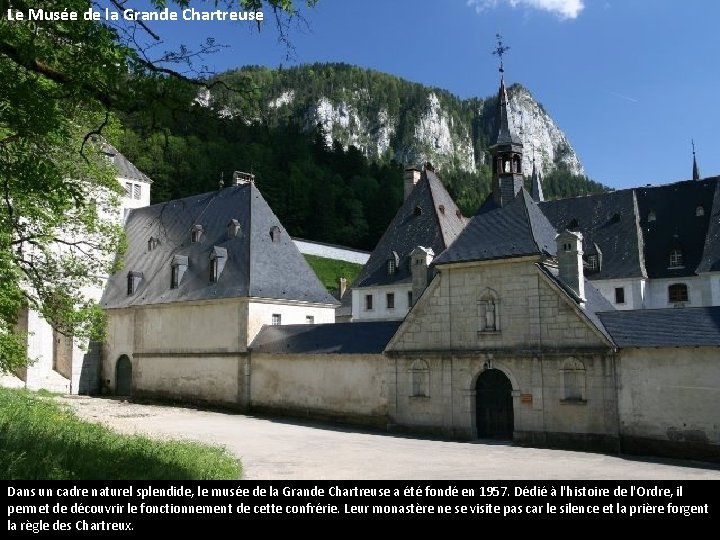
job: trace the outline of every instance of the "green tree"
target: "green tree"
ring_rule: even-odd
[[[84,288],[95,283],[109,268],[113,255],[122,243],[120,226],[108,218],[117,202],[118,188],[110,162],[104,156],[104,138],[112,140],[117,130],[117,114],[141,110],[152,118],[168,117],[177,106],[187,107],[199,85],[204,83],[201,72],[182,73],[172,68],[191,65],[194,57],[217,49],[211,39],[195,51],[184,47],[151,60],[148,47],[162,39],[141,22],[85,21],[81,15],[77,21],[27,21],[29,9],[82,13],[101,4],[88,0],[10,0],[9,8],[26,14],[26,21],[8,20],[5,8],[0,17],[0,371],[8,371],[25,364],[24,336],[14,331],[20,310],[26,307],[39,311],[49,323],[64,333],[82,337],[96,337],[103,323],[99,308],[82,293]],[[299,14],[292,0],[238,0],[226,2],[228,8],[260,10],[266,8],[275,13],[281,39],[287,40],[287,22]],[[157,9],[171,2],[184,8],[190,0],[152,0]],[[109,0],[117,9],[134,7],[127,0]]]

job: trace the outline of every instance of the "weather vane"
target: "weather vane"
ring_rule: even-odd
[[[695,156],[695,150],[694,139],[691,139],[692,148],[693,156]]]
[[[501,34],[496,34],[497,43],[497,47],[493,50],[492,54],[498,56],[500,61],[500,65],[499,70],[500,73],[504,73],[503,62],[503,55],[511,48],[508,46],[504,46]]]

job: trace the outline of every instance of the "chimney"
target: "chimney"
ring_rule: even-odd
[[[254,182],[255,174],[239,171],[235,171],[233,174],[233,186],[239,186],[245,184]]]
[[[404,200],[407,200],[414,187],[421,178],[421,171],[416,167],[407,167],[404,172]]]
[[[579,232],[575,232],[566,230],[556,236],[557,248],[557,255],[560,280],[577,294],[581,301],[585,301],[582,240],[584,236]]]
[[[339,277],[338,282],[339,299],[343,298],[346,292],[347,288],[347,279],[343,277]]]
[[[416,303],[428,285],[428,269],[434,257],[434,251],[430,248],[426,248],[418,245],[410,254],[410,259],[412,279],[412,293],[413,305]]]

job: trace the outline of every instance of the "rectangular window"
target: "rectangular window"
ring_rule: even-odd
[[[365,309],[368,310],[372,310],[373,308],[373,296],[371,295],[366,295],[365,298]]]
[[[174,264],[171,268],[171,288],[173,289],[178,288],[179,284],[179,266]]]
[[[126,198],[131,198],[132,194],[132,183],[128,182],[126,182],[125,185],[125,194]]]
[[[281,314],[273,314],[272,317],[272,325],[281,325]]]
[[[314,316],[310,315],[306,316],[306,324],[314,324]]]
[[[386,296],[386,305],[387,309],[394,309],[395,305],[395,297],[394,293],[387,293]]]
[[[615,303],[618,304],[624,304],[625,302],[625,292],[624,287],[617,287],[619,288],[615,288]]]
[[[210,260],[210,281],[213,282],[217,282],[218,280],[218,260],[219,259],[215,258]]]
[[[141,185],[139,184],[134,184],[134,192],[133,190],[134,199],[135,199],[139,200],[141,196]]]
[[[411,308],[413,304],[413,295],[412,291],[408,291],[407,295],[408,307],[409,308]]]

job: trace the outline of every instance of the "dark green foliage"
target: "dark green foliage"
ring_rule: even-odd
[[[153,179],[153,203],[217,189],[221,178],[228,183],[234,170],[254,172],[259,189],[292,236],[372,250],[402,202],[402,166],[393,160],[395,149],[416,148],[414,125],[427,108],[428,93],[433,92],[450,116],[455,130],[471,125],[476,162],[487,162],[487,151],[492,131],[497,98],[461,100],[446,91],[409,82],[394,76],[345,64],[316,64],[285,69],[247,67],[221,75],[212,90],[212,107],[179,107],[162,115],[143,112],[123,116],[125,131],[120,143],[121,150],[142,170]],[[375,118],[382,109],[399,122],[386,156],[370,161],[361,150],[351,145],[346,151],[338,141],[327,149],[321,125],[309,130],[307,123],[307,106],[321,98],[351,103],[361,118]],[[473,215],[491,191],[491,171],[481,164],[476,172],[464,171],[451,159],[439,167],[439,176],[465,215]],[[605,190],[604,186],[562,170],[547,175],[544,184],[546,198],[557,198]],[[280,107],[267,105],[292,90],[294,99]],[[196,88],[188,88],[186,95],[191,96]]]
[[[303,255],[316,274],[324,286],[329,290],[334,291],[338,289],[338,284],[339,278],[344,277],[347,281],[348,287],[353,283],[361,270],[363,265],[340,260],[329,259],[322,257],[311,255]]]

